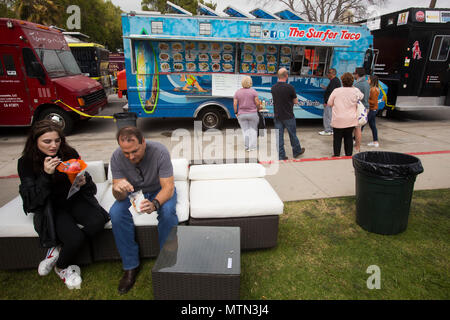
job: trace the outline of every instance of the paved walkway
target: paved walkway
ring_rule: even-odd
[[[247,155],[243,152],[242,139],[234,122],[230,121],[222,131],[214,133],[199,133],[202,149],[194,142],[195,129],[190,120],[170,120],[138,119],[138,127],[143,131],[146,138],[160,142],[167,146],[174,157],[182,156],[192,160],[203,154],[205,159],[214,155],[217,159],[229,158],[256,157],[269,169],[267,179],[277,192],[283,201],[290,201],[355,195],[355,176],[351,158],[344,157],[337,159],[331,158],[332,146],[332,137],[318,136],[318,131],[322,130],[321,123],[317,121],[297,121],[297,132],[302,144],[306,149],[305,154],[299,159],[272,162],[270,153],[254,154]],[[425,171],[418,176],[415,185],[415,190],[450,188],[450,109],[446,114],[438,113],[434,117],[401,120],[377,118],[377,123],[380,139],[380,148],[375,149],[366,146],[371,140],[371,132],[368,127],[364,129],[362,151],[374,150],[406,153],[416,155],[421,161]],[[77,149],[84,160],[102,160],[108,163],[110,156],[117,146],[115,138],[115,123],[101,119],[93,119],[81,125],[79,132],[67,138],[70,144]],[[26,138],[26,130],[1,128],[0,135],[0,207],[18,195],[17,161]],[[273,147],[272,138],[270,134],[265,138],[260,138],[261,146]],[[172,134],[178,128],[184,128],[177,133],[185,134],[187,138],[183,143]],[[293,158],[287,133],[285,136],[287,157]],[[215,155],[214,147],[223,143],[222,151]],[[229,139],[230,135],[226,135],[227,129],[233,139]],[[269,120],[269,129],[273,127]]]

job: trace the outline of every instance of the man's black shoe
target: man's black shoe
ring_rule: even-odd
[[[128,292],[133,286],[135,282],[136,278],[137,275],[139,271],[139,267],[130,270],[126,270],[119,284],[118,290],[120,294],[124,294]]]
[[[281,160],[288,160],[288,158],[286,155],[285,157],[278,159]]]
[[[294,158],[296,158],[301,155],[305,152],[305,148],[303,147],[302,147],[300,152],[295,155],[294,154]]]

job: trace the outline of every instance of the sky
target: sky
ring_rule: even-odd
[[[428,7],[430,0],[388,0],[386,5],[381,8],[369,8],[377,15],[379,15],[400,10],[411,7]],[[212,0],[210,1],[217,4],[216,12],[222,13],[225,8],[230,5],[242,12],[247,13],[251,10],[258,7],[257,1],[239,0]],[[112,0],[112,3],[121,7],[124,11],[128,12],[132,10],[139,11],[141,10],[140,6],[141,0]],[[273,0],[269,8],[262,8],[269,12],[273,13],[281,10],[285,8],[282,4],[279,5]],[[450,7],[449,0],[437,0],[436,8],[446,8]]]

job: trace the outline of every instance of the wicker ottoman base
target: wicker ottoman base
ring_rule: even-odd
[[[152,278],[154,293],[154,299],[157,300],[239,300],[240,296],[240,278],[238,275],[230,276],[208,275],[184,273],[175,273],[171,274],[157,273],[153,273]]]
[[[235,227],[178,226],[173,228],[158,257],[152,270],[152,280],[154,299],[163,300],[238,300],[240,295],[240,240],[239,229]]]
[[[106,229],[98,235],[92,242],[93,254],[94,261],[115,260],[121,259],[115,243],[114,235],[111,229]],[[135,238],[138,243],[140,256],[142,258],[149,258],[156,257],[159,252],[159,246],[157,226],[138,226],[135,230]]]
[[[277,243],[279,216],[277,215],[270,215],[266,216],[245,217],[231,218],[208,218],[202,219],[190,218],[189,225],[214,226],[235,226],[241,228],[241,250],[247,250],[276,247]]]
[[[38,237],[7,237],[5,238],[0,238],[0,270],[23,269],[28,269],[37,268],[39,264],[45,257],[48,249],[46,248],[42,248]],[[81,250],[74,263],[78,265],[86,265],[92,263],[92,257],[89,243],[86,241]]]

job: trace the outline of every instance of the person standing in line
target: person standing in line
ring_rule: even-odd
[[[287,83],[288,77],[288,72],[286,68],[280,68],[277,74],[278,78],[278,82],[272,86],[271,91],[273,99],[274,111],[274,128],[279,130],[278,144],[279,156],[280,161],[289,159],[286,155],[284,145],[284,129],[286,128],[288,132],[293,153],[294,158],[296,158],[305,152],[305,148],[301,147],[300,142],[296,134],[296,120],[293,111],[294,104],[298,103],[298,99],[294,87]]]
[[[120,129],[116,136],[119,147],[114,151],[110,162],[113,182],[112,193],[116,200],[110,209],[110,214],[113,233],[118,251],[121,256],[124,272],[119,284],[118,290],[121,295],[128,292],[134,285],[139,269],[139,246],[135,238],[135,227],[132,215],[129,209],[131,205],[129,194],[142,190],[145,199],[141,201],[136,208],[137,212],[150,214],[155,211],[157,212],[158,228],[158,237],[160,249],[162,248],[172,228],[178,224],[178,218],[176,212],[177,195],[174,183],[173,168],[169,152],[165,146],[158,142],[145,140],[140,130],[135,127],[129,126]]]
[[[369,77],[368,82],[370,86],[369,103],[368,123],[371,129],[372,133],[373,141],[367,144],[368,146],[379,147],[378,137],[378,133],[376,125],[376,117],[378,110],[378,99],[380,92],[378,85],[379,81],[377,76],[373,75]]]
[[[357,67],[353,75],[355,80],[354,86],[362,92],[364,96],[361,101],[365,108],[369,110],[369,105],[368,101],[370,92],[370,87],[367,81],[365,81],[365,70],[361,67]],[[360,153],[360,147],[361,143],[363,126],[359,126],[356,126],[354,131],[355,141],[355,150]]]
[[[335,89],[331,94],[327,103],[332,109],[332,119],[331,123],[334,132],[333,139],[333,157],[340,157],[342,141],[344,138],[344,148],[346,156],[351,156],[353,149],[352,134],[355,127],[358,123],[357,116],[357,102],[363,98],[362,92],[358,89],[352,86],[354,81],[352,74],[347,72],[341,78],[343,87]]]
[[[324,92],[324,101],[323,122],[324,130],[319,132],[320,135],[328,136],[333,134],[333,129],[331,126],[332,115],[332,111],[331,107],[326,104],[330,96],[334,89],[341,87],[340,79],[336,77],[337,73],[335,68],[330,68],[327,74],[327,76],[330,81]]]
[[[242,80],[242,88],[236,91],[233,102],[234,102],[234,111],[235,113],[243,133],[245,149],[247,151],[252,151],[257,149],[257,138],[259,117],[257,112],[261,109],[261,104],[256,91],[252,88],[252,80],[250,76],[245,76]]]

